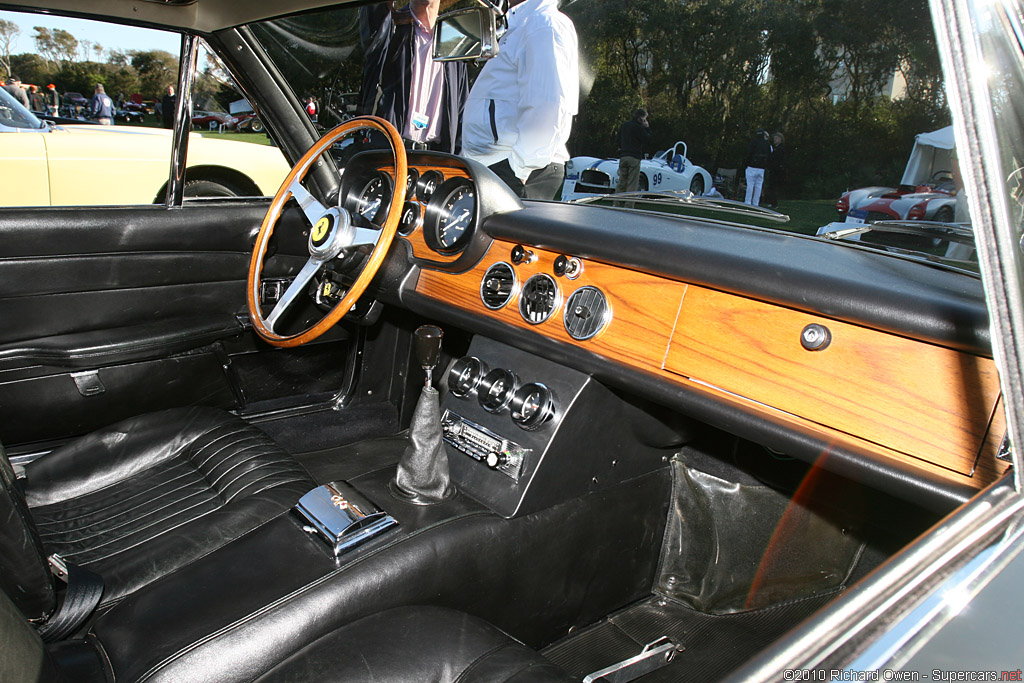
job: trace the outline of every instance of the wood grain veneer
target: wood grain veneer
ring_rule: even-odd
[[[504,261],[512,265],[509,256],[512,244],[495,242],[485,258],[473,269],[461,275],[452,275],[430,270],[421,271],[417,287],[418,292],[440,299],[465,310],[483,312],[513,326],[534,331],[558,340],[576,344],[565,330],[562,320],[564,302],[573,291],[585,285],[597,286],[606,294],[614,315],[612,323],[592,339],[583,343],[593,352],[620,361],[627,358],[640,367],[662,366],[667,344],[686,285],[595,262],[588,262],[578,279],[556,278],[561,294],[561,303],[550,319],[538,325],[533,325],[523,320],[518,309],[520,287],[530,277],[538,273],[552,274],[556,253],[533,250],[538,258],[534,263],[513,266],[519,283],[510,302],[500,310],[490,311],[482,304],[479,289],[485,271],[496,262]]]
[[[689,287],[666,358],[665,369],[689,377],[915,457],[937,463],[966,476],[973,471],[999,395],[998,377],[992,361],[962,352],[770,304],[699,287]],[[800,345],[801,329],[816,322],[830,329],[833,341],[821,351],[808,351]]]
[[[513,244],[496,240],[485,258],[470,271],[458,275],[432,270],[421,271],[416,292],[470,311],[580,347],[618,363],[652,373],[720,401],[770,415],[777,422],[819,432],[828,443],[871,452],[878,460],[908,464],[954,482],[982,487],[1001,475],[1008,465],[995,457],[1005,429],[995,365],[990,359],[864,327],[686,283],[587,260],[579,279],[558,278],[562,304],[550,319],[536,326],[524,321],[518,311],[518,288],[507,306],[492,312],[482,304],[478,290],[485,270],[498,261],[509,262]],[[564,331],[561,306],[575,289],[587,285],[598,287],[607,295],[614,315],[611,323],[592,340],[577,343]],[[833,337],[827,350],[811,352],[800,346],[800,331],[811,322],[827,326]],[[537,272],[552,274],[556,253],[532,248],[537,260],[513,267],[520,285]]]

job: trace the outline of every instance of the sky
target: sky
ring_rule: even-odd
[[[33,27],[37,26],[68,31],[79,41],[87,40],[102,45],[104,50],[115,49],[126,51],[136,49],[150,50],[155,49],[165,50],[173,54],[178,54],[180,47],[180,35],[173,33],[125,26],[42,14],[31,14],[0,11],[0,18],[13,22],[20,27],[21,32],[12,45],[10,54],[35,53],[36,49],[33,38],[34,32]]]

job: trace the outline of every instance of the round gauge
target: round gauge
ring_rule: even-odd
[[[515,392],[510,401],[511,415],[512,420],[520,427],[527,430],[535,430],[550,419],[554,413],[554,400],[551,392],[545,385],[538,383],[531,383],[522,386]]]
[[[417,203],[409,201],[404,204],[402,215],[398,230],[399,235],[410,235],[420,223],[421,208]]]
[[[424,238],[428,246],[438,252],[448,254],[458,252],[470,239],[476,215],[476,206],[475,189],[467,179],[457,178],[445,182],[435,191],[433,198],[427,206],[426,216],[424,220]]]
[[[377,173],[364,184],[358,195],[356,213],[371,222],[376,223],[383,219],[392,195],[392,182],[388,175],[381,173]]]
[[[498,413],[507,406],[516,390],[516,375],[509,370],[501,368],[489,371],[481,380],[477,389],[480,405],[489,412]]]
[[[428,203],[435,192],[442,183],[444,179],[441,173],[437,171],[427,171],[420,176],[416,184],[416,191],[417,199],[424,203]]]
[[[448,374],[447,383],[450,393],[456,397],[463,398],[470,396],[476,391],[478,385],[488,369],[486,365],[475,357],[467,356],[454,361]]]
[[[406,197],[408,200],[412,200],[415,194],[416,187],[420,176],[418,170],[415,168],[409,166],[407,175],[406,192]]]

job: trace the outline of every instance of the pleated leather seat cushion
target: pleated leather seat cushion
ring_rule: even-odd
[[[135,590],[211,552],[281,514],[316,485],[303,468],[262,431],[219,409],[182,407],[126,420],[77,440],[28,465],[25,496],[45,550],[100,574],[106,582],[102,605],[112,604]]]

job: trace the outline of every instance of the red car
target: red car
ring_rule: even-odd
[[[953,177],[953,150],[954,146],[952,126],[932,132],[918,135],[903,177],[899,186],[895,188],[874,186],[848,191],[839,198],[836,204],[837,212],[849,223],[869,223],[881,220],[921,220],[941,222],[953,222],[955,214],[956,189]]]

